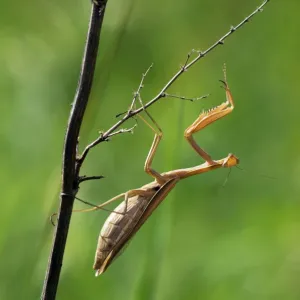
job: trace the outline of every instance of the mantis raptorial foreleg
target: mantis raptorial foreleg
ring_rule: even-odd
[[[234,105],[232,96],[226,81],[226,77],[225,68],[224,69],[224,81],[220,81],[224,84],[224,88],[226,92],[226,101],[220,105],[206,112],[201,113],[197,119],[186,129],[184,135],[187,140],[193,148],[207,163],[212,164],[216,163],[212,159],[210,155],[201,148],[197,144],[193,137],[193,134],[199,131],[204,128],[210,124],[232,112]]]

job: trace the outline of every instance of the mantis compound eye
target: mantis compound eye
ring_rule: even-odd
[[[235,155],[230,153],[226,159],[225,159],[223,163],[223,167],[225,167],[229,168],[235,166],[239,164],[239,160]]]

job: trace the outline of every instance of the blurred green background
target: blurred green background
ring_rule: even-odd
[[[300,299],[300,231],[299,208],[300,174],[299,133],[300,125],[299,52],[300,4],[298,0],[280,1],[272,0],[262,13],[182,76],[169,92],[190,97],[211,93],[209,98],[195,103],[173,99],[163,99],[149,109],[166,134],[154,162],[154,167],[160,171],[197,165],[203,162],[183,139],[184,129],[194,121],[203,108],[209,108],[224,101],[224,91],[219,88],[223,63],[227,63],[227,75],[236,105],[234,113],[195,135],[197,140],[214,158],[223,158],[231,151],[240,158],[243,171],[234,167],[225,186],[228,170],[223,169],[182,181],[143,227],[124,252],[101,277],[95,279],[92,267],[98,233],[108,213],[99,211],[87,214],[73,214],[57,299],[150,299],[157,300],[178,299],[235,300]],[[0,7],[1,170],[0,253],[0,299],[39,299],[53,235],[49,217],[58,207],[61,160],[64,134],[77,82],[91,5],[88,0],[16,1],[2,0]],[[204,50],[258,6],[262,1],[215,0],[163,1],[110,0],[104,22],[98,63],[92,93],[80,136],[80,149],[97,137],[97,131],[108,128],[116,122],[115,115],[127,109],[143,73],[153,61],[154,66],[146,80],[142,96],[145,102],[153,97],[185,60],[187,53],[193,48]],[[118,136],[92,150],[82,170],[82,175],[105,175],[105,180],[83,183],[78,196],[90,202],[100,203],[124,191],[140,186],[152,180],[143,171],[143,165],[154,135],[141,121],[134,133]],[[130,119],[124,127],[134,126],[135,121]],[[76,203],[75,208],[84,208],[82,204]]]

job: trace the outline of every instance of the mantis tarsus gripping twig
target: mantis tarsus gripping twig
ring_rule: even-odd
[[[152,162],[159,144],[162,138],[162,131],[148,112],[146,112],[153,122],[157,129],[157,131],[141,117],[150,128],[156,133],[153,142],[146,160],[144,169],[147,174],[154,178],[154,181],[145,185],[138,189],[130,190],[117,196],[98,206],[89,209],[81,210],[86,212],[104,208],[108,204],[123,197],[125,199],[110,215],[105,222],[100,233],[96,253],[94,267],[97,276],[103,273],[123,247],[134,235],[157,207],[161,203],[180,180],[194,175],[201,174],[219,168],[224,167],[229,168],[236,165],[240,162],[237,157],[231,154],[224,158],[219,160],[215,160],[198,145],[193,138],[193,134],[199,131],[210,124],[232,112],[234,105],[232,96],[226,80],[226,75],[223,82],[226,95],[226,101],[218,106],[200,114],[196,120],[185,130],[184,136],[192,147],[206,162],[194,167],[169,171],[164,173],[160,173],[152,168]]]

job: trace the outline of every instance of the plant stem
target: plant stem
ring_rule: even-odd
[[[77,191],[77,179],[75,170],[76,158],[76,152],[78,138],[82,121],[89,97],[91,89],[97,57],[100,34],[107,1],[93,1],[88,32],[81,70],[73,105],[70,115],[65,137],[65,141],[63,153],[62,180],[62,187],[60,200],[60,206],[58,216],[58,221],[54,235],[53,243],[47,267],[41,299],[53,300],[56,296],[64,254],[74,200],[75,195]]]

